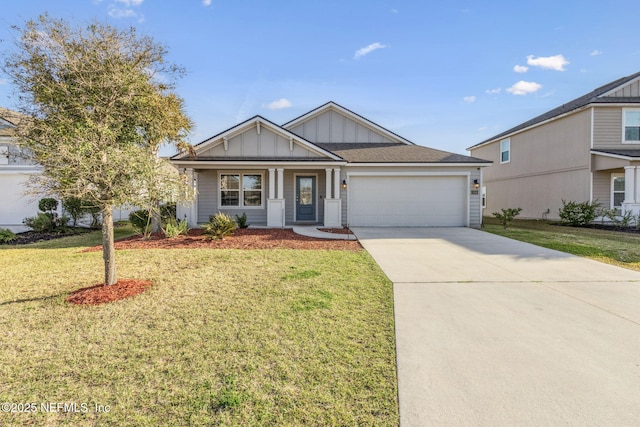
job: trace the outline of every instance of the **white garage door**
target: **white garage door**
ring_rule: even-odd
[[[461,226],[467,225],[467,177],[461,176],[351,176],[349,182],[349,225],[360,226]]]
[[[10,173],[2,173],[0,176],[0,227],[9,228],[18,231],[23,231],[22,220],[27,217],[35,216],[38,211],[38,202],[33,200],[33,196],[28,196],[22,195],[25,189],[22,184],[27,180],[27,175]]]

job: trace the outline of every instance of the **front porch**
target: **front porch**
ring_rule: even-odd
[[[592,199],[600,202],[604,208],[617,210],[623,215],[630,212],[636,216],[640,215],[640,151],[636,150],[620,149],[616,150],[592,150],[593,159],[592,164],[593,179],[592,188]]]
[[[342,188],[343,179],[341,168],[335,166],[322,168],[307,163],[303,165],[268,165],[261,167],[242,165],[237,167],[213,165],[209,168],[185,168],[180,171],[197,192],[198,196],[189,206],[178,206],[177,218],[186,218],[192,228],[209,221],[210,216],[222,212],[234,217],[246,214],[248,223],[253,226],[282,228],[297,225],[317,225],[327,227],[341,227],[343,223],[343,201],[346,195],[346,189]]]

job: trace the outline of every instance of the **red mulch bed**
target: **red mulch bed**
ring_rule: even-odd
[[[193,249],[197,248],[220,249],[276,249],[280,248],[310,250],[343,250],[358,251],[363,249],[357,240],[337,240],[321,239],[303,236],[296,234],[290,229],[256,229],[249,228],[236,230],[233,235],[220,240],[211,240],[204,234],[202,229],[191,229],[188,234],[169,239],[161,233],[153,234],[148,240],[138,236],[134,236],[116,241],[115,246],[116,250],[129,249],[177,249],[188,248]],[[96,246],[83,251],[100,251],[102,246]]]
[[[114,301],[134,296],[143,292],[152,285],[151,281],[128,279],[120,279],[116,284],[108,286],[101,284],[80,289],[73,292],[66,298],[67,302],[79,305],[97,305]]]

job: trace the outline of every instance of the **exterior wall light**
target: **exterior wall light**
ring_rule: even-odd
[[[479,189],[479,183],[478,179],[474,179],[473,184],[474,189],[477,190]]]
[[[342,183],[342,189],[346,190],[347,188],[347,184],[346,180],[343,180]]]

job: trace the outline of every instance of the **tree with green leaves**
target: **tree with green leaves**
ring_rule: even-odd
[[[75,27],[63,20],[54,19],[45,14],[14,29],[18,32],[14,50],[6,52],[2,67],[16,88],[21,112],[28,117],[17,127],[18,141],[42,167],[42,173],[33,176],[29,183],[31,190],[65,199],[78,198],[86,201],[100,210],[102,220],[103,254],[105,270],[104,285],[117,284],[112,208],[122,205],[151,206],[159,200],[183,200],[191,197],[186,181],[167,166],[167,161],[158,157],[159,146],[168,142],[180,150],[192,150],[186,139],[192,123],[184,112],[183,101],[174,91],[176,79],[183,75],[183,69],[164,60],[168,50],[147,36],[139,35],[134,28],[123,30],[97,22]]]

